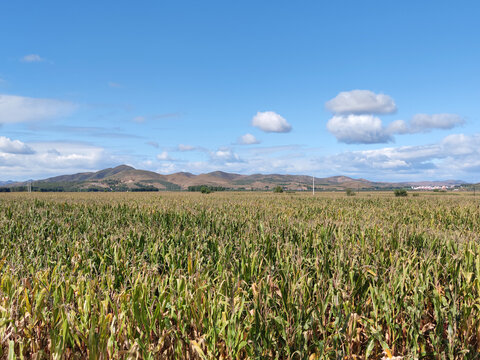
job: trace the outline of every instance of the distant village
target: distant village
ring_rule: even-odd
[[[437,185],[437,186],[426,185],[424,186],[411,186],[411,189],[414,190],[421,190],[446,191],[448,190],[459,191],[459,187],[455,185],[443,185],[441,186]]]

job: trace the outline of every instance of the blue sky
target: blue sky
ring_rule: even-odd
[[[459,179],[479,182],[480,166],[480,50],[479,3],[474,1],[350,1],[145,1],[59,2],[12,1],[0,3],[0,180],[38,178],[81,171],[92,171],[125,163],[135,167],[165,173],[184,171],[202,173],[217,170],[242,173],[272,173],[313,174],[317,176],[345,175],[385,181]]]

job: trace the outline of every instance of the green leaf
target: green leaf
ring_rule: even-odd
[[[375,345],[375,339],[373,339],[375,338],[371,339],[367,347],[365,355],[365,359],[368,359],[371,353],[372,352]]]
[[[10,340],[9,343],[9,349],[8,356],[8,360],[16,360],[16,357],[14,348],[15,344],[14,341]]]

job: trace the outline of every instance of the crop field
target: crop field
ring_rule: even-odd
[[[34,193],[0,194],[0,359],[125,359],[379,359],[384,358],[471,359],[480,358],[480,199],[470,194],[425,194],[396,199],[392,193],[365,193],[349,197],[342,193],[307,194],[230,192],[206,194],[179,193],[86,193],[40,194]]]

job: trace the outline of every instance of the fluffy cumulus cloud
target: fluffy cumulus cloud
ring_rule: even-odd
[[[6,137],[2,136],[0,136],[0,151],[1,153],[12,154],[23,154],[25,155],[34,154],[35,152],[31,147],[22,142],[18,140],[12,140]]]
[[[290,132],[292,130],[292,126],[287,122],[287,120],[280,115],[272,111],[268,111],[264,112],[259,112],[253,117],[252,122],[252,126],[256,127],[265,132],[269,132],[284,133]]]
[[[397,109],[395,102],[390,96],[383,94],[375,94],[374,92],[367,90],[351,90],[353,91],[340,92],[337,96],[326,103],[326,108],[334,114],[389,114],[394,113]]]
[[[22,62],[30,63],[35,62],[41,62],[46,60],[37,54],[29,54],[24,56],[21,59]]]
[[[435,129],[451,129],[464,123],[464,121],[459,115],[453,114],[415,114],[410,121],[396,120],[385,126],[380,118],[374,115],[383,114],[389,114],[394,113],[397,109],[393,99],[387,95],[381,94],[376,94],[368,90],[354,90],[347,92],[341,92],[337,96],[326,103],[326,107],[335,115],[327,122],[327,129],[336,137],[339,142],[350,144],[366,144],[385,143],[394,141],[394,135],[405,134],[411,134],[431,131]]]
[[[228,163],[241,162],[241,160],[238,154],[234,153],[231,149],[225,148],[221,148],[219,149],[211,152],[210,155],[211,160],[220,163]]]
[[[383,94],[377,94],[368,90],[351,90],[353,91],[342,92],[326,103],[326,108],[331,111],[334,115],[327,123],[327,129],[336,137],[339,142],[350,144],[367,144],[384,143],[393,141],[390,130],[385,128],[381,119],[374,114],[387,114],[394,113],[397,109],[396,104],[390,96]]]
[[[239,138],[237,141],[238,144],[243,145],[259,144],[260,142],[255,136],[249,133],[248,133],[239,137]]]
[[[378,117],[371,115],[352,115],[340,115],[332,117],[327,124],[327,129],[336,137],[338,141],[349,144],[368,144],[383,143],[391,141],[391,137],[383,126],[382,122]]]
[[[55,118],[68,115],[76,109],[76,105],[70,102],[62,101],[53,99],[33,98],[12,95],[0,94],[0,124],[11,123],[18,123]]]

